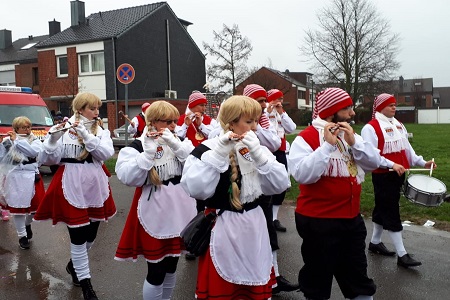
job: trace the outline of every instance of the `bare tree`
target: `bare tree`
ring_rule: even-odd
[[[319,82],[327,86],[339,86],[344,89],[355,99],[369,92],[365,90],[369,83],[373,92],[373,83],[390,80],[392,72],[398,69],[400,65],[396,58],[399,39],[399,35],[390,33],[390,27],[389,22],[380,16],[370,0],[332,0],[330,7],[322,9],[317,15],[320,29],[315,31],[310,30],[306,31],[305,44],[299,49],[314,64],[315,82]]]
[[[212,45],[203,42],[203,46],[209,55],[216,57],[216,61],[212,62],[207,69],[207,74],[209,81],[218,81],[221,88],[228,85],[232,85],[233,95],[236,90],[236,83],[237,83],[245,79],[248,74],[246,64],[246,62],[250,55],[253,48],[248,38],[242,36],[237,25],[235,23],[231,28],[224,24],[221,32],[213,31],[214,37],[214,42]]]

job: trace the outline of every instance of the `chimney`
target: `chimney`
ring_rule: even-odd
[[[7,48],[12,45],[12,33],[10,30],[4,29],[2,30],[0,30],[0,50],[2,50]]]
[[[52,36],[60,32],[61,31],[60,22],[59,22],[54,19],[53,21],[49,21],[49,36]]]
[[[403,88],[404,80],[403,76],[400,76],[399,79],[399,88],[402,89]]]
[[[33,35],[29,35],[28,38],[29,40],[33,40]]]
[[[71,5],[71,26],[75,26],[86,23],[85,22],[85,6],[83,1],[74,0],[76,1],[70,1]]]

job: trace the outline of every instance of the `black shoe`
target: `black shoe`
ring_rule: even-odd
[[[185,256],[185,258],[188,260],[195,260],[196,258],[197,257],[193,254],[189,252],[190,253],[186,253]]]
[[[26,250],[24,249],[28,249],[30,248],[30,244],[28,238],[26,236],[19,238],[19,245],[21,249]]]
[[[73,285],[79,287],[80,285],[80,283],[77,277],[75,269],[74,269],[72,260],[70,259],[66,267],[66,271],[71,275],[72,279]]]
[[[374,244],[370,242],[369,245],[368,250],[374,253],[383,255],[384,256],[394,256],[395,254],[395,252],[391,251],[388,250],[385,245],[381,242],[378,244]]]
[[[277,231],[282,232],[286,232],[287,228],[282,225],[281,225],[280,221],[276,219],[276,220],[273,221],[274,226],[276,230]]]
[[[408,254],[403,255],[405,256],[399,257],[398,257],[397,261],[397,265],[407,268],[410,267],[420,266],[422,264],[421,262],[414,259]]]
[[[289,281],[282,276],[281,275],[277,277],[276,276],[277,285],[276,287],[272,289],[272,294],[276,294],[283,291],[287,292],[297,290],[299,289],[299,285],[290,283]]]
[[[33,233],[31,227],[31,223],[30,225],[26,225],[26,229],[27,237],[28,240],[32,239],[33,235]]]
[[[80,284],[82,288],[84,300],[98,300],[98,299],[94,290],[91,284],[90,278],[87,278],[80,281]]]

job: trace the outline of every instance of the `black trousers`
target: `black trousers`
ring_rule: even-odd
[[[273,153],[276,158],[276,160],[284,165],[287,171],[287,161],[286,152],[284,151],[278,150],[274,152]],[[283,202],[285,197],[286,191],[276,195],[272,195],[272,204],[275,205],[281,205]]]
[[[259,197],[259,204],[261,207],[264,213],[268,230],[270,242],[272,250],[273,251],[278,250],[279,248],[277,236],[277,232],[276,231],[273,222],[273,212],[272,208],[273,206],[271,200],[271,196],[267,196],[263,195]]]
[[[329,299],[331,295],[332,281],[334,276],[345,298],[353,298],[359,295],[375,295],[376,287],[373,280],[368,277],[367,272],[367,260],[365,252],[365,240],[367,233],[363,218],[359,215],[351,219],[337,219],[315,218],[306,216],[296,213],[295,218],[297,231],[303,240],[301,249],[304,265],[299,272],[299,279],[300,289],[308,299]]]
[[[385,173],[372,173],[372,180],[374,188],[375,200],[375,206],[372,215],[372,221],[382,226],[386,230],[397,232],[404,230],[401,223],[399,202],[401,190],[405,180],[405,174],[400,176],[395,172],[387,172]]]

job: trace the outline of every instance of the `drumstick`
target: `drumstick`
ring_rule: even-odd
[[[117,112],[122,115],[129,123],[133,123],[131,119],[130,119],[126,116],[125,115],[122,111]]]
[[[424,168],[418,168],[414,169],[405,169],[405,171],[430,171],[430,169]],[[393,169],[389,169],[389,171],[396,171]]]
[[[432,165],[430,167],[430,173],[429,175],[431,178],[433,169],[434,163],[434,158],[432,158]]]

